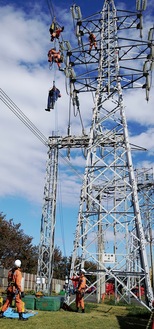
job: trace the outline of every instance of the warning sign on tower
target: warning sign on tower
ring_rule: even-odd
[[[115,254],[104,253],[103,256],[103,262],[106,263],[115,263]]]

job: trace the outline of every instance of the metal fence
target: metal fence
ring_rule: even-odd
[[[25,291],[34,290],[35,292],[36,288],[36,276],[35,274],[23,273],[22,274],[22,275],[24,283],[24,289]],[[5,268],[0,267],[0,291],[2,291],[2,292],[6,290],[8,283],[7,277],[8,275],[8,269],[3,269]],[[57,279],[53,279],[52,282],[52,291],[59,292],[58,290],[62,290],[64,286],[65,282],[65,281]]]

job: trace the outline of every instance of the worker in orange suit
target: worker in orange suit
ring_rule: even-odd
[[[19,320],[25,321],[29,319],[23,317],[23,313],[22,309],[23,305],[21,298],[25,297],[24,296],[24,293],[21,286],[22,276],[20,266],[21,268],[21,262],[18,258],[14,263],[14,264],[13,268],[9,270],[8,275],[8,280],[7,297],[6,301],[2,307],[1,309],[0,316],[1,318],[5,318],[4,312],[6,311],[11,304],[14,297],[15,299],[17,310],[19,314]]]
[[[64,27],[60,27],[56,26],[56,28],[52,31],[50,30],[51,37],[51,41],[53,41],[56,37],[58,40],[62,31],[63,33]]]
[[[89,55],[91,52],[91,50],[94,45],[95,50],[97,50],[97,46],[96,37],[92,32],[88,32],[89,34],[89,45],[90,43],[89,48]]]
[[[60,51],[56,51],[56,50],[57,49],[53,48],[49,50],[48,55],[48,62],[52,63],[55,62],[56,62],[59,69],[60,71],[61,67],[61,64],[62,60]]]
[[[86,271],[83,269],[81,269],[79,273],[79,277],[75,278],[71,278],[72,281],[78,281],[78,284],[76,294],[76,310],[78,313],[80,306],[82,310],[82,313],[85,313],[84,302],[84,295],[86,287],[86,279],[85,275]]]

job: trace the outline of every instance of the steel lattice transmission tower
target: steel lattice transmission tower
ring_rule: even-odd
[[[51,292],[55,219],[57,177],[58,161],[58,150],[64,148],[76,148],[85,147],[87,151],[85,171],[80,198],[80,204],[72,257],[71,271],[70,275],[77,271],[78,267],[84,266],[86,261],[94,263],[98,269],[95,271],[97,288],[97,297],[99,301],[104,290],[105,282],[111,279],[115,282],[116,292],[124,299],[129,302],[132,295],[148,308],[152,306],[153,294],[151,286],[145,239],[139,204],[137,185],[134,172],[131,153],[133,148],[129,140],[124,101],[124,92],[133,88],[144,88],[146,92],[146,99],[149,100],[150,76],[154,58],[153,27],[149,32],[148,41],[138,40],[131,37],[132,33],[138,29],[141,37],[143,27],[142,12],[145,8],[145,1],[137,1],[137,12],[117,10],[113,0],[105,0],[103,10],[83,20],[79,6],[71,6],[72,15],[76,25],[76,33],[78,44],[76,48],[72,48],[67,40],[60,43],[60,48],[63,55],[65,66],[65,74],[69,81],[72,103],[78,106],[80,93],[94,93],[94,104],[89,135],[75,136],[70,137],[70,129],[66,138],[60,137],[49,137],[49,159],[47,163],[46,183],[44,193],[44,202],[41,229],[41,234],[38,273],[38,277],[46,279],[47,292]],[[87,41],[89,30],[96,35],[97,43],[97,50],[93,49],[89,53],[89,45]],[[144,285],[146,298],[142,300],[134,295],[132,289],[137,285]],[[89,267],[89,274],[94,273]]]
[[[102,12],[88,19],[82,19],[78,9],[73,6],[72,11],[77,23],[77,33],[80,49],[83,49],[83,37],[90,29],[100,41],[99,46],[99,55],[93,50],[90,61],[91,69],[87,69],[70,81],[75,85],[76,92],[95,90],[95,98],[92,121],[89,138],[89,142],[83,185],[81,191],[79,212],[72,261],[71,276],[78,266],[84,266],[85,261],[92,261],[97,264],[97,291],[98,301],[104,290],[104,283],[110,279],[114,279],[117,293],[120,290],[120,298],[130,301],[133,287],[137,284],[145,286],[147,299],[145,302],[147,306],[151,305],[153,297],[149,273],[149,268],[146,251],[146,244],[140,212],[137,187],[133,166],[123,96],[125,90],[132,87],[139,87],[139,80],[143,88],[145,87],[147,100],[150,87],[149,82],[149,73],[152,63],[153,44],[128,38],[126,34],[132,29],[138,28],[142,34],[142,15],[141,11],[134,12],[121,10],[117,11],[113,1],[105,1]],[[77,50],[70,51],[70,66],[81,65],[83,60],[79,55]],[[93,67],[98,60],[98,71]],[[145,71],[145,67],[149,67],[149,71]],[[77,261],[79,254],[81,262]],[[150,52],[147,57],[147,48]],[[133,63],[138,61],[137,65]]]
[[[56,205],[57,185],[58,163],[58,148],[50,146],[50,138],[48,144],[48,154],[46,170],[46,177],[44,191],[44,202],[42,212],[41,225],[40,236],[39,253],[37,279],[37,290],[43,289],[45,291],[50,295],[52,291],[52,283],[53,265],[54,243],[54,237],[56,221]]]
[[[141,214],[146,243],[146,247],[148,259],[148,263],[150,264],[150,272],[152,287],[154,287],[154,270],[153,259],[154,247],[153,249],[154,243],[153,231],[154,227],[154,207],[153,209],[154,201],[154,183],[153,168],[144,168],[140,169],[136,169],[136,173],[135,171],[136,176],[138,192],[139,202]]]

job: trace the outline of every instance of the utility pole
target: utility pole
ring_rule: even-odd
[[[146,1],[136,1],[137,11],[117,10],[113,0],[105,0],[101,11],[87,18],[83,18],[79,6],[73,5],[71,9],[73,19],[76,26],[77,48],[72,48],[69,42],[64,40],[59,44],[64,60],[65,67],[64,72],[69,82],[70,95],[73,106],[79,108],[81,94],[92,94],[94,99],[92,113],[89,120],[90,129],[88,134],[84,133],[80,136],[71,136],[70,125],[68,127],[68,136],[64,137],[58,136],[49,137],[49,159],[47,163],[47,171],[45,188],[38,270],[38,278],[45,278],[48,292],[51,290],[55,220],[58,155],[60,149],[67,148],[69,155],[72,148],[86,148],[86,162],[83,181],[81,189],[79,210],[74,243],[70,276],[77,272],[78,268],[83,266],[88,262],[93,262],[97,268],[95,272],[88,268],[87,274],[96,275],[97,295],[97,301],[100,301],[106,283],[110,280],[114,281],[116,292],[119,299],[123,299],[129,303],[131,295],[149,310],[152,306],[153,294],[151,285],[145,238],[138,197],[138,191],[132,159],[132,152],[135,147],[130,144],[127,123],[124,97],[125,93],[134,88],[143,88],[146,92],[146,100],[149,101],[150,77],[154,59],[154,48],[153,27],[149,30],[148,41],[142,40],[143,22],[142,14],[146,6]],[[139,298],[132,292],[136,284],[145,286],[145,301]],[[88,37],[90,32],[95,33],[97,45],[89,49]],[[138,29],[140,40],[134,37]]]

